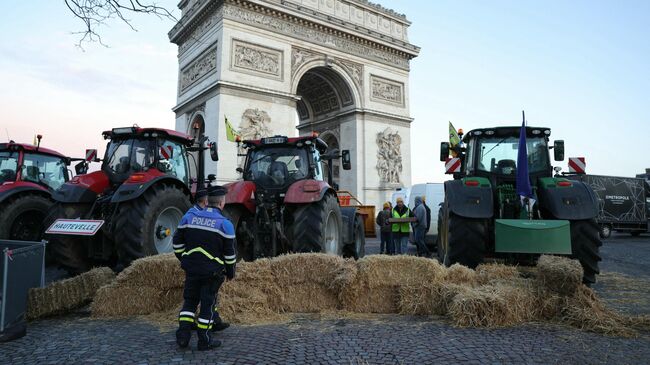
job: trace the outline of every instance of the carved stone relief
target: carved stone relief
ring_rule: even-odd
[[[350,61],[337,58],[332,59],[327,57],[325,54],[315,52],[305,49],[297,47],[292,47],[292,78],[299,68],[304,64],[314,60],[323,59],[327,60],[328,59],[342,67],[348,74],[359,88],[359,90],[362,90],[363,82],[363,65]]]
[[[301,48],[296,47],[292,47],[292,76],[296,74],[294,73],[304,64],[313,60],[320,59],[318,58],[324,57],[324,55]]]
[[[363,82],[363,65],[355,63],[350,61],[342,60],[336,59],[343,67],[348,73],[357,86],[362,90]]]
[[[378,146],[377,155],[377,163],[376,168],[381,182],[395,184],[401,183],[400,176],[403,169],[401,151],[401,145],[402,141],[398,131],[393,131],[390,127],[379,133],[378,132],[376,141]]]
[[[248,109],[244,111],[239,128],[243,140],[249,140],[267,137],[271,135],[271,131],[269,126],[271,119],[267,112],[256,108],[257,109]]]
[[[202,36],[206,34],[208,30],[218,23],[223,16],[223,6],[220,6],[216,11],[211,14],[207,16],[208,17],[194,29],[190,35],[184,42],[179,45],[179,55],[182,54],[193,45],[200,41]]]
[[[282,79],[283,74],[282,70],[283,64],[283,51],[253,44],[239,40],[233,39],[231,52],[232,56],[231,66],[238,71],[244,71],[278,79]]]
[[[217,48],[215,47],[201,54],[198,58],[180,71],[180,91],[183,92],[190,86],[216,69],[217,63]]]
[[[295,22],[278,18],[265,14],[227,4],[224,10],[224,17],[232,20],[262,28],[328,47],[338,49],[344,52],[371,59],[407,70],[409,69],[409,61],[407,57],[396,54],[364,44],[362,44],[351,39]]]
[[[392,103],[400,106],[404,106],[404,84],[400,82],[387,79],[374,75],[370,75],[371,93],[371,99],[376,101]]]

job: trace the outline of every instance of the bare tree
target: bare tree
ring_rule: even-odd
[[[84,30],[72,33],[82,35],[77,46],[81,46],[85,42],[97,42],[103,45],[102,39],[97,28],[113,19],[119,19],[135,31],[138,31],[133,25],[131,19],[127,18],[127,14],[145,14],[154,15],[161,19],[177,20],[169,10],[162,6],[157,5],[156,1],[124,0],[64,0],[66,5],[73,14],[85,24]]]

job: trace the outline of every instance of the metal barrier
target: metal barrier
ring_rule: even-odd
[[[19,327],[24,334],[26,308],[29,289],[35,287],[44,287],[45,275],[44,269],[45,263],[45,242],[33,242],[0,240],[0,251],[3,255],[0,259],[0,272],[2,276],[0,282],[0,339],[11,335],[7,332],[15,331]]]

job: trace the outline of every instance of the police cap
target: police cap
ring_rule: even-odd
[[[212,186],[208,188],[208,196],[214,197],[218,196],[222,196],[226,195],[227,191],[227,190],[225,187],[216,185],[218,186]]]
[[[202,198],[207,197],[208,193],[209,192],[205,189],[200,189],[196,192],[195,196],[195,200],[196,198],[197,200]]]

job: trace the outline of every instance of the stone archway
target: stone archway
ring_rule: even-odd
[[[408,84],[410,60],[418,55],[420,49],[408,42],[407,30],[410,24],[404,15],[364,0],[183,0],[179,4],[183,16],[169,33],[170,40],[178,45],[179,75],[177,104],[175,108],[177,130],[187,130],[196,110],[201,110],[205,123],[205,133],[220,146],[220,162],[207,167],[209,172],[216,172],[220,183],[237,180],[237,145],[226,140],[224,117],[228,118],[236,129],[245,130],[250,127],[250,115],[262,115],[262,123],[270,135],[304,135],[316,130],[327,141],[351,152],[352,171],[339,171],[338,181],[341,189],[350,191],[366,204],[380,206],[395,187],[410,185],[410,126]],[[300,121],[296,127],[296,112]],[[402,166],[398,170],[389,166]],[[389,154],[381,151],[390,148]]]

